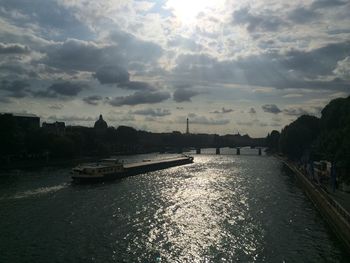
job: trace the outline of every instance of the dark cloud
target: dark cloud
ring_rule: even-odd
[[[262,31],[276,31],[282,26],[286,25],[286,22],[277,16],[276,16],[269,14],[270,15],[260,14],[258,15],[251,12],[250,8],[246,7],[243,8],[235,11],[234,10],[233,17],[233,23],[236,24],[240,24],[247,25],[247,29],[249,32]]]
[[[139,81],[131,81],[129,80],[130,76],[127,70],[120,66],[104,66],[99,68],[93,76],[94,77],[102,84],[116,84],[120,88],[132,90],[157,90],[153,86],[148,83]]]
[[[73,97],[79,94],[80,92],[88,87],[86,84],[77,82],[77,83],[67,81],[65,82],[54,83],[45,90],[41,90],[31,91],[31,94],[35,97],[50,98],[65,97],[65,98],[69,97]]]
[[[0,43],[0,54],[26,54],[30,52],[29,48],[26,46],[19,44],[8,44]]]
[[[279,53],[275,51],[263,54],[249,56],[235,60],[218,61],[217,59],[203,55],[187,55],[179,56],[177,66],[173,72],[176,76],[185,80],[200,81],[206,81],[210,83],[230,83],[271,87],[282,89],[290,88],[319,89],[332,89],[342,91],[350,90],[350,84],[348,80],[336,79],[333,70],[337,67],[337,63],[343,60],[350,55],[350,42],[344,42],[342,43],[330,44],[323,47],[308,51],[296,50],[290,50],[284,53]],[[327,76],[334,77],[321,81],[319,76]]]
[[[154,61],[160,57],[163,53],[163,49],[158,45],[152,42],[142,40],[129,33],[126,32],[119,29],[114,31],[110,33],[109,38],[112,41],[117,44],[117,49],[121,54],[125,54],[125,57],[131,62],[146,62],[148,63]]]
[[[52,84],[48,89],[49,91],[53,91],[55,93],[59,95],[68,96],[75,96],[79,93],[84,89],[88,87],[87,86],[86,84],[78,83],[74,83],[66,81],[67,82],[56,83]]]
[[[274,104],[265,104],[267,105],[263,105],[262,108],[264,112],[266,112],[276,114],[280,113],[282,111]]]
[[[149,108],[145,109],[142,109],[131,112],[132,114],[148,116],[157,117],[161,117],[171,115],[171,114],[170,110],[166,109],[162,109],[158,108],[156,109]]]
[[[98,46],[97,44],[80,40],[73,39],[69,39],[62,43],[56,43],[48,47],[46,52],[47,54],[46,58],[42,59],[44,64],[65,70],[72,70],[93,71],[97,70],[101,65],[111,64],[106,62],[110,59],[119,59],[111,52],[110,57],[108,57],[108,53],[109,47]]]
[[[334,0],[316,0],[311,4],[311,8],[313,9],[324,8],[328,8],[340,6],[347,4],[347,2],[346,1]]]
[[[0,89],[3,90],[8,91],[9,93],[9,97],[21,98],[27,96],[28,94],[28,89],[30,86],[30,85],[27,81],[21,80],[7,81],[9,80],[2,80],[0,84]]]
[[[192,89],[188,88],[177,88],[174,93],[173,95],[173,99],[177,102],[191,102],[191,98],[195,96],[200,94],[200,93]]]
[[[235,111],[232,109],[226,109],[224,106],[220,111],[216,110],[210,113],[217,114],[224,114],[229,113]]]
[[[58,96],[58,94],[54,92],[49,90],[50,89],[47,89],[43,90],[38,90],[32,91],[30,92],[33,97],[42,98],[57,98]]]
[[[99,104],[99,102],[103,100],[103,98],[102,97],[97,95],[92,95],[94,96],[91,96],[83,98],[83,101],[88,104],[93,105],[95,106]]]
[[[139,81],[130,81],[128,82],[122,83],[118,85],[118,87],[126,89],[133,90],[154,91],[157,89],[148,83]]]
[[[274,15],[275,12],[267,10],[263,10],[263,12],[257,13],[253,13],[250,7],[245,7],[240,9],[233,12],[233,24],[246,25],[248,31],[252,33],[263,31],[270,31],[274,32],[283,27],[292,25],[294,23],[301,24],[309,22],[321,16],[320,14],[311,8],[300,7],[293,10],[288,14],[288,18],[290,21],[277,15]]]
[[[299,24],[307,23],[311,21],[312,21],[320,16],[320,14],[319,14],[313,10],[302,7],[295,9],[288,15],[289,19],[293,21],[295,23],[301,23]]]
[[[129,75],[128,71],[123,68],[119,66],[104,66],[99,68],[93,76],[94,77],[99,80],[100,84],[115,84],[120,83],[129,82]]]
[[[286,53],[284,57],[277,58],[281,61],[282,65],[289,69],[295,70],[309,74],[310,76],[330,74],[335,67],[338,61],[344,59],[345,57],[350,55],[350,42],[345,42],[339,43],[330,44],[320,48],[309,51],[292,50]]]
[[[140,92],[138,91],[134,93],[134,94],[122,97],[116,97],[109,101],[109,104],[113,106],[133,105],[144,104],[153,104],[161,102],[166,100],[170,98],[170,94],[167,92]]]
[[[109,65],[113,66],[118,65],[128,65],[128,63],[146,63],[148,64],[156,61],[161,55],[163,51],[160,46],[154,43],[141,40],[131,35],[120,30],[118,31],[114,31],[109,37],[112,42],[108,45],[103,45],[92,42],[75,39],[69,39],[61,43],[56,43],[47,47],[46,51],[47,55],[45,59],[42,62],[48,65],[65,70],[75,70],[95,72],[103,65]],[[110,71],[105,72],[106,68],[101,73],[101,80],[108,83],[115,83],[115,76],[116,72]],[[96,73],[98,77],[100,75]]]

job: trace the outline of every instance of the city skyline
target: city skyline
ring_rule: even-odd
[[[273,129],[279,130],[303,114],[320,115],[320,111],[332,98],[349,96],[350,83],[350,2],[337,0],[295,1],[291,4],[280,1],[162,1],[104,1],[100,3],[80,1],[17,1],[0,1],[0,112],[30,113],[39,116],[43,122],[65,121],[67,125],[92,126],[101,113],[110,126],[126,125],[138,129],[156,132],[186,131],[186,118],[190,119],[191,133],[207,133],[230,134],[238,131],[242,134],[247,133],[252,137],[264,137]]]

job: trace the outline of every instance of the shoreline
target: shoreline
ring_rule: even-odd
[[[305,193],[315,206],[321,214],[327,223],[333,231],[346,247],[348,249],[350,249],[350,211],[348,211],[329,195],[325,190],[318,186],[314,184],[296,167],[296,165],[287,160],[282,157],[274,155],[275,157],[281,161],[285,165],[295,174],[297,179]]]

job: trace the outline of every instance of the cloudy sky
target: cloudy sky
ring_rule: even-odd
[[[350,0],[297,0],[293,1],[271,0],[215,0],[175,0],[141,1],[117,0],[92,1],[84,0],[0,0],[0,112],[32,113],[40,116],[42,121],[64,121],[68,124],[91,126],[101,112],[110,126],[126,125],[150,131],[162,132],[176,130],[184,132],[187,116],[190,120],[190,132],[224,133],[247,133],[253,137],[264,136],[273,129],[279,130],[302,114],[320,115],[320,111],[332,98],[349,96],[350,89]]]

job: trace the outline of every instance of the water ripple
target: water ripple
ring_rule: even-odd
[[[0,222],[3,227],[0,239],[0,262],[47,262],[167,262],[172,263],[197,262],[347,262],[348,255],[342,248],[334,236],[328,229],[319,214],[297,185],[292,175],[287,173],[278,160],[264,156],[229,156],[202,155],[194,157],[196,163],[126,178],[112,183],[92,186],[71,187],[64,182],[57,183],[58,178],[67,171],[50,171],[50,177],[39,177],[35,183],[21,178],[11,181],[12,194],[3,199],[0,208]],[[1,195],[7,194],[11,191],[4,187]]]

